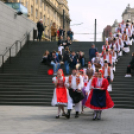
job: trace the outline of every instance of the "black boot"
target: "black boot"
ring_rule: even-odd
[[[96,120],[97,116],[97,112],[95,111],[94,110],[94,115],[93,120]]]
[[[68,111],[66,115],[66,118],[69,119],[70,119],[70,117],[71,109],[68,109]]]
[[[79,112],[76,112],[75,117],[76,118],[80,117],[79,116]]]
[[[102,111],[99,111],[98,114],[97,120],[101,120],[101,115]]]

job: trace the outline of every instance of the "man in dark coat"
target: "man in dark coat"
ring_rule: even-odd
[[[73,50],[70,57],[71,63],[70,61],[70,66],[72,69],[76,67],[77,61],[77,57],[75,52]]]
[[[43,20],[41,18],[41,20],[37,22],[38,35],[37,40],[41,41],[43,30],[44,32]]]
[[[132,77],[131,73],[131,69],[133,69],[134,71],[134,51],[132,54],[132,59],[128,66],[127,67],[127,75],[126,73],[125,77]]]
[[[98,52],[98,50],[96,49],[94,44],[92,44],[91,48],[89,50],[89,60],[91,61],[92,58],[96,57],[96,52]]]

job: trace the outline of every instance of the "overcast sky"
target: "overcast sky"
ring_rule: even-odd
[[[82,25],[74,26],[71,27],[74,32],[75,33],[74,38],[81,41],[90,41],[94,40],[94,29],[95,19],[97,19],[97,34],[98,32],[97,39],[98,41],[101,40],[102,36],[102,32],[105,26],[106,27],[108,25],[112,25],[116,19],[119,21],[123,20],[122,19],[121,15],[126,8],[129,3],[130,5],[130,7],[134,7],[134,0],[68,0],[69,7],[70,11],[71,21],[72,19],[71,25],[76,24],[83,22],[83,24]],[[90,35],[78,34],[79,33],[90,33]]]

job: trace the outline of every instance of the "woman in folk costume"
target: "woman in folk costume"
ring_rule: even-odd
[[[83,86],[82,90],[84,97],[84,99],[82,101],[82,114],[84,111],[84,106],[87,99],[87,96],[85,90],[86,87],[88,82],[88,76],[85,74],[84,69],[83,71],[81,68],[80,73],[83,78],[84,88]]]
[[[51,106],[58,106],[58,113],[56,117],[57,118],[61,117],[60,116],[61,109],[63,112],[63,116],[65,116],[64,107],[65,106],[67,105],[68,101],[68,91],[66,87],[65,87],[67,80],[64,76],[63,71],[62,69],[59,69],[57,73],[57,77],[53,77],[52,80],[55,85],[56,88],[54,90],[53,96],[51,104],[53,105]]]
[[[93,78],[91,85],[91,89],[92,89],[90,93],[87,101],[85,105],[87,106],[85,107],[89,107],[89,108],[94,110],[94,115],[93,120],[97,120],[96,119],[100,120],[101,118],[101,116],[102,110],[112,108],[114,107],[114,103],[111,98],[107,90],[108,84],[108,83],[107,79],[103,78],[102,76],[102,72],[100,71],[98,72],[98,76],[97,78]]]

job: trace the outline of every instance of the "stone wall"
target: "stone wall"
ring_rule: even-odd
[[[1,55],[13,44],[16,40],[20,40],[26,36],[30,31],[32,31],[29,38],[32,39],[33,33],[33,29],[36,28],[36,24],[30,20],[26,17],[22,15],[21,16],[15,15],[16,13],[16,11],[10,7],[9,7],[2,2],[0,0],[0,55]],[[11,52],[12,52],[12,56],[15,56],[15,47],[14,47]],[[7,54],[4,58],[4,60],[6,60],[8,56],[9,53],[7,53]],[[2,62],[2,57],[0,56],[0,66]],[[25,43],[26,39],[22,42],[22,47]],[[18,44],[18,52],[20,46]]]

